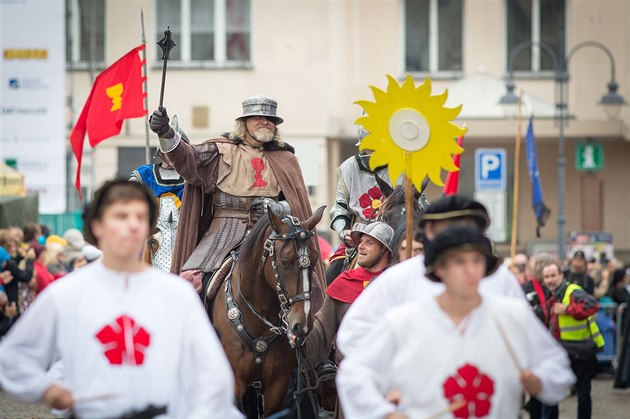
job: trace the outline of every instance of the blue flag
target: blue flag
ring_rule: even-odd
[[[526,139],[526,151],[529,175],[532,189],[532,206],[535,212],[537,223],[536,233],[537,237],[540,237],[540,228],[544,226],[550,214],[550,209],[545,206],[543,200],[543,194],[539,174],[535,139],[533,131],[533,115],[530,118]]]

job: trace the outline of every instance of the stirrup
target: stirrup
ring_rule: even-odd
[[[337,366],[330,360],[326,360],[320,363],[316,369],[320,382],[326,382],[334,379],[336,375],[337,370]]]

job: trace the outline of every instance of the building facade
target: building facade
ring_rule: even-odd
[[[211,0],[67,0],[67,50],[68,134],[90,90],[92,76],[142,42],[141,9],[143,13],[147,45],[148,110],[150,114],[158,105],[162,65],[156,43],[168,25],[177,44],[168,65],[164,103],[170,115],[177,114],[194,144],[231,129],[234,118],[240,114],[242,98],[258,93],[276,97],[284,124],[280,127],[287,142],[296,147],[314,207],[333,203],[336,165],[355,152],[356,120],[362,113],[355,100],[373,98],[368,85],[386,88],[386,73],[402,80],[408,72],[420,84],[427,75],[433,80],[433,93],[449,89],[449,105],[464,105],[457,123],[467,125],[459,191],[474,195],[475,151],[480,148],[506,149],[507,181],[504,205],[490,204],[505,235],[498,251],[507,253],[512,223],[514,149],[518,120],[497,105],[504,93],[511,52],[525,40],[535,44],[511,59],[517,94],[523,92],[521,135],[524,142],[529,115],[533,113],[540,176],[546,203],[552,214],[537,239],[525,153],[521,152],[519,176],[517,248],[528,251],[554,245],[557,239],[558,171],[558,123],[554,119],[558,97],[552,56],[536,43],[543,42],[559,55],[586,40],[603,44],[613,56],[620,95],[630,98],[630,3],[624,0],[342,0],[327,1]],[[566,169],[566,231],[599,231],[612,233],[617,256],[630,261],[630,228],[624,216],[630,205],[630,110],[624,106],[615,118],[610,118],[599,103],[612,74],[608,56],[598,47],[585,47],[575,52],[568,61],[569,78],[565,91],[570,119],[565,127]],[[124,175],[144,162],[145,120],[126,120],[121,135],[85,152],[84,183],[95,187],[113,175]],[[577,170],[576,148],[580,143],[595,144],[603,153],[603,167],[599,170]],[[441,189],[433,184],[428,189],[429,199],[440,197]],[[151,134],[150,143],[155,148],[158,140]]]

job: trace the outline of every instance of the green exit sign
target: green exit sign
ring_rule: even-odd
[[[603,169],[604,161],[604,149],[602,144],[598,143],[589,142],[587,143],[577,143],[575,149],[575,164],[576,170],[589,171],[599,171]]]

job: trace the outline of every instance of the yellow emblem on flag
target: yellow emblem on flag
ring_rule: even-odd
[[[119,83],[111,86],[106,89],[106,94],[112,101],[112,106],[110,111],[115,111],[121,109],[122,105],[123,84]]]

